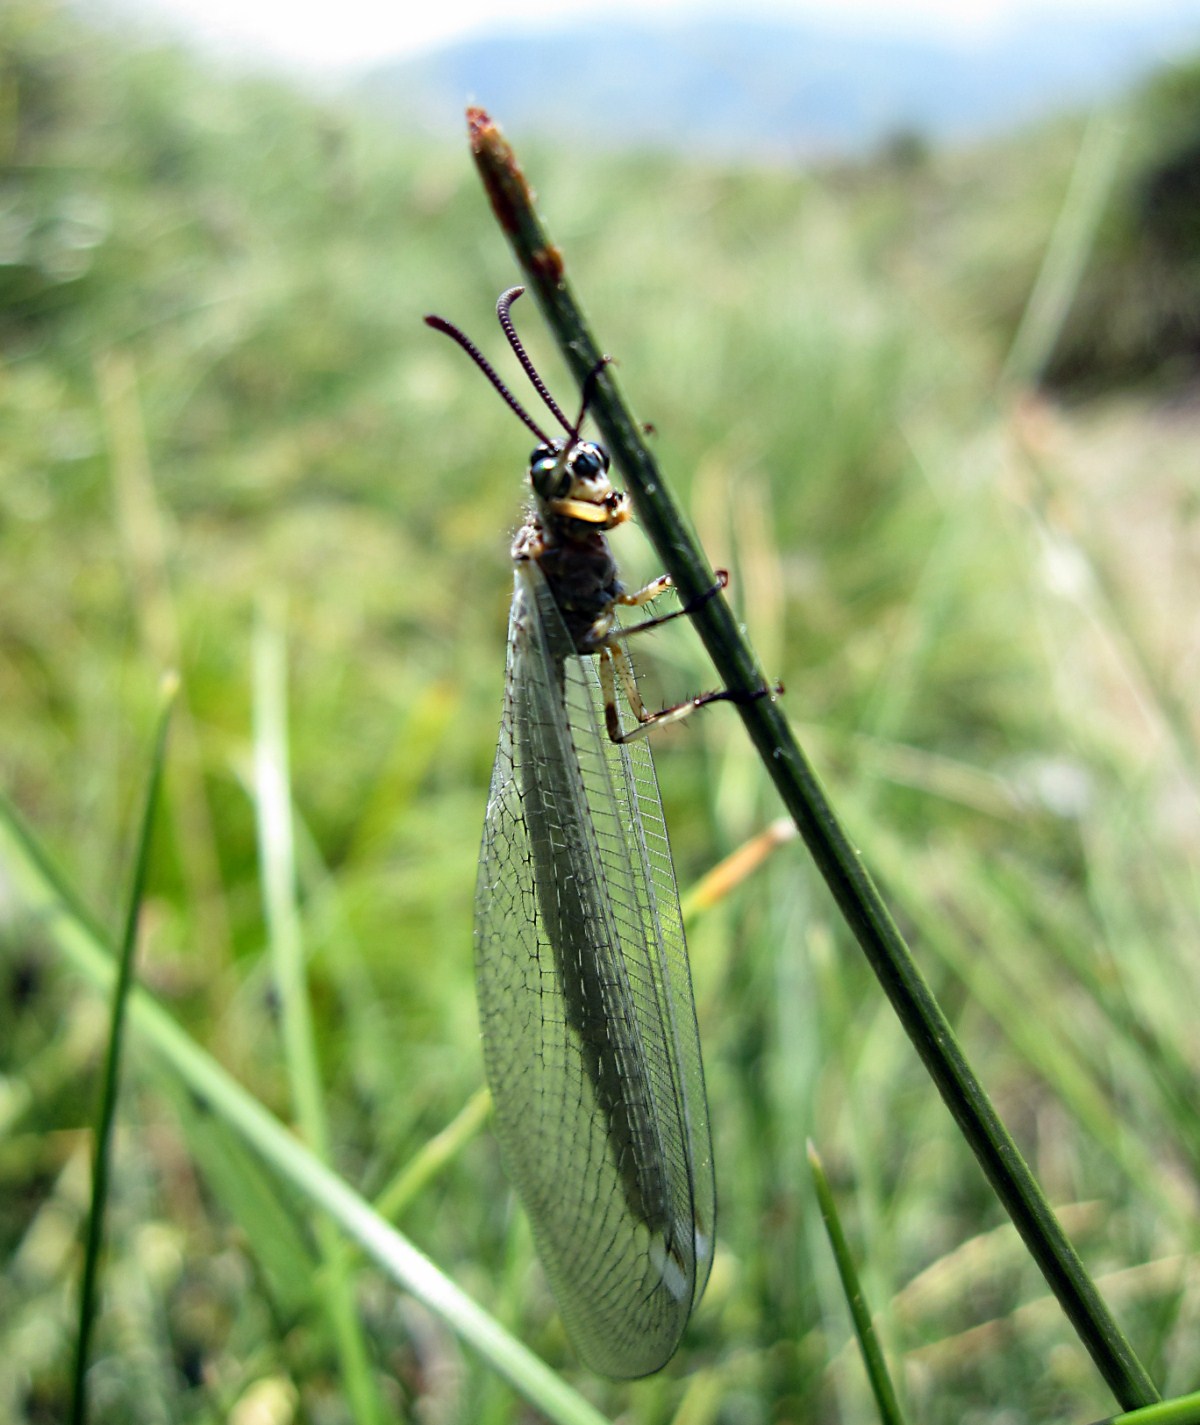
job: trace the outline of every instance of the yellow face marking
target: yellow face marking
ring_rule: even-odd
[[[568,518],[599,525],[605,529],[610,529],[628,520],[631,514],[627,500],[623,498],[615,506],[609,503],[599,504],[594,502],[567,498],[550,500],[548,504],[550,512],[557,517]]]

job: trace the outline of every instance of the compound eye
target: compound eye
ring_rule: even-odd
[[[572,459],[572,469],[576,478],[587,480],[592,479],[608,470],[609,463],[607,453],[600,447],[592,443],[588,442],[579,444]]]
[[[542,445],[535,449],[531,457],[529,473],[534,490],[543,499],[562,498],[571,486],[571,474],[559,452],[548,446]]]

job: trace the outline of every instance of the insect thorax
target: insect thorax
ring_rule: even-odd
[[[606,632],[615,601],[623,590],[611,550],[604,534],[571,520],[572,532],[583,530],[582,537],[554,537],[560,532],[546,528],[538,514],[531,514],[513,542],[512,555],[515,560],[531,560],[537,563],[549,587],[576,649],[583,653],[594,651],[598,624]]]

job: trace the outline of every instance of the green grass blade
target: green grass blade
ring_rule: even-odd
[[[904,1425],[905,1418],[899,1404],[846,1237],[843,1231],[832,1192],[816,1148],[809,1142],[808,1157],[823,1220],[832,1249],[871,1387],[882,1421],[887,1425]]]
[[[1200,1391],[1152,1405],[1144,1408],[1110,1417],[1097,1425],[1200,1425]]]
[[[491,1099],[487,1088],[478,1089],[451,1122],[425,1144],[421,1150],[395,1177],[375,1199],[376,1210],[389,1221],[395,1221],[446,1165],[458,1155],[464,1145],[476,1136],[486,1121],[491,1109]]]
[[[72,1423],[82,1425],[88,1415],[86,1379],[96,1312],[96,1296],[108,1193],[111,1143],[119,1089],[119,1078],[127,1009],[134,982],[134,955],[149,862],[151,839],[160,791],[172,705],[179,686],[173,675],[164,681],[162,701],[139,832],[130,887],[113,985],[110,1024],[95,1131],[91,1202],[87,1225],[73,1373]]]
[[[128,1015],[133,1028],[205,1106],[218,1116],[285,1180],[328,1215],[398,1286],[411,1293],[461,1337],[538,1410],[560,1425],[603,1425],[604,1417],[467,1295],[291,1133],[186,1034],[151,996],[135,986],[129,994]],[[117,975],[116,959],[104,930],[97,927],[7,800],[0,795],[0,859],[22,904],[43,920],[46,933],[78,971],[103,990],[111,990]]]
[[[264,909],[274,985],[279,998],[284,1056],[299,1125],[306,1139],[320,1156],[328,1159],[328,1128],[323,1109],[323,1094],[306,983],[306,972],[296,892],[296,875],[286,718],[286,656],[283,637],[277,622],[265,614],[259,619],[254,646],[254,801]]]
[[[1037,381],[1052,353],[1086,267],[1117,169],[1127,126],[1110,112],[1099,110],[1085,132],[1068,188],[1038,275],[1007,358],[1002,375],[1004,385],[1033,383]]]
[[[1159,1400],[1159,1392],[1095,1286],[957,1041],[951,1025],[930,990],[851,837],[843,827],[775,697],[759,696],[738,706],[751,739],[843,915],[965,1139],[1089,1354],[1122,1407],[1133,1409]],[[472,152],[494,212],[568,364],[581,384],[598,367],[602,353],[565,279],[563,253],[546,232],[533,207],[532,194],[510,145],[483,110],[470,108],[467,117]],[[610,364],[599,373],[589,409],[634,500],[639,522],[686,602],[713,588],[714,574],[667,487],[638,422],[621,396]],[[726,688],[754,696],[769,685],[724,596],[717,593],[694,611],[694,624]]]
[[[265,613],[259,618],[254,647],[254,768],[255,804],[265,913],[274,979],[279,998],[285,1062],[301,1132],[320,1160],[330,1162],[330,1140],[307,984],[302,932],[296,897],[296,872],[287,730],[286,647],[279,619]],[[325,1214],[319,1214],[315,1228],[324,1267],[324,1279],[318,1295],[332,1332],[341,1365],[340,1377],[355,1420],[367,1425],[380,1425],[386,1416],[370,1366],[368,1349],[358,1322],[351,1268],[335,1226]]]

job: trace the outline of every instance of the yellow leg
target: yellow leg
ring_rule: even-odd
[[[615,602],[626,606],[639,607],[651,601],[674,587],[670,575],[663,574],[642,589],[634,593],[625,593],[618,596]]]
[[[684,607],[627,628],[614,628],[611,609],[595,623],[584,646],[595,652],[599,661],[598,670],[608,735],[613,742],[624,743],[643,737],[652,729],[682,720],[710,702],[719,701],[743,702],[782,692],[782,688],[765,688],[748,693],[725,691],[706,693],[655,713],[648,713],[636,684],[631,662],[622,642],[631,635],[655,628],[678,617],[693,613],[698,605],[726,586],[728,575],[720,569],[715,585],[696,601]],[[620,595],[614,603],[637,607],[647,603],[673,586],[669,575],[663,575],[635,593]],[[622,729],[617,694],[618,681],[637,724],[627,731]]]
[[[651,730],[682,720],[710,702],[729,699],[731,695],[724,692],[703,694],[655,713],[648,713],[637,687],[631,663],[625,650],[618,644],[606,644],[598,650],[600,680],[608,735],[613,742],[626,743],[646,736]],[[617,694],[618,679],[626,701],[638,722],[628,730],[622,729]]]

